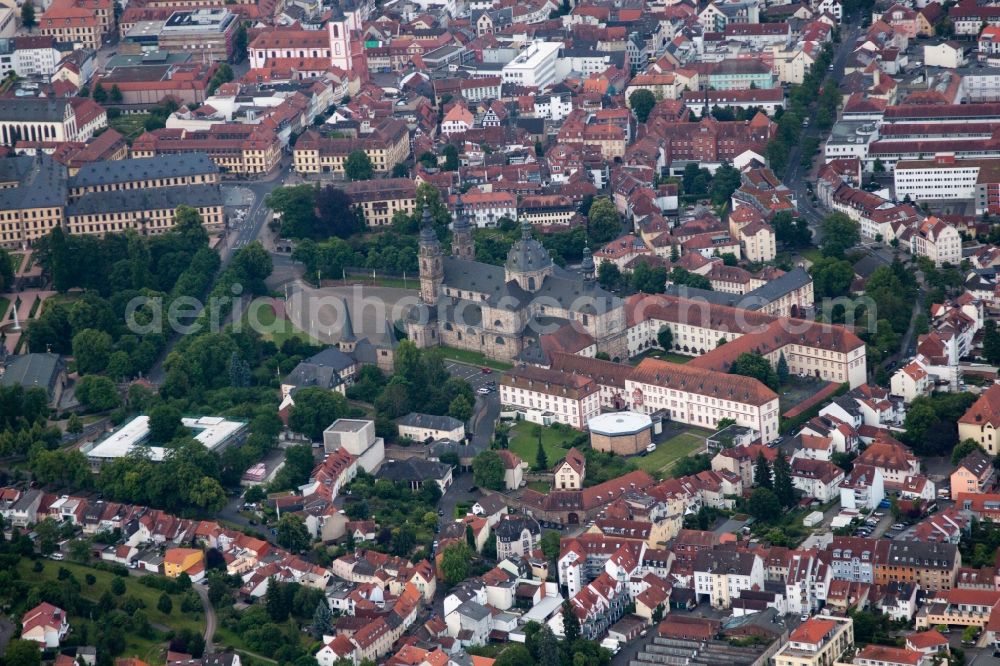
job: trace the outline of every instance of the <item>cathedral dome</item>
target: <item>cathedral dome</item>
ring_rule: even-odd
[[[549,253],[540,242],[533,239],[531,233],[531,224],[525,221],[522,225],[522,234],[521,239],[515,242],[508,253],[505,265],[508,272],[513,273],[535,272],[551,267],[553,262]]]

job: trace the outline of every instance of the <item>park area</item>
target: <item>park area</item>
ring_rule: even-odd
[[[566,427],[540,427],[535,424],[523,421],[517,423],[512,429],[509,436],[509,449],[533,467],[537,456],[538,438],[536,428],[540,428],[542,446],[550,469],[565,455],[568,449],[581,433]],[[652,453],[620,459],[629,461],[637,468],[645,471],[658,478],[670,476],[671,471],[678,461],[704,449],[706,436],[711,432],[694,428],[685,428],[671,435],[664,441],[657,443],[657,449]],[[581,449],[589,448],[589,440],[577,445]]]
[[[322,345],[322,343],[298,328],[288,319],[283,316],[279,319],[276,307],[270,303],[260,300],[252,302],[243,320],[243,327],[250,326],[250,321],[260,325],[262,338],[273,342],[279,349],[287,339],[296,338],[305,344],[316,345]]]
[[[167,594],[171,601],[170,613],[164,613],[159,602],[163,591],[143,584],[135,576],[119,576],[113,573],[74,563],[22,558],[17,565],[17,572],[20,578],[39,586],[60,588],[72,584],[82,598],[100,608],[106,606],[108,602],[134,620],[137,613],[144,613],[149,627],[143,631],[129,629],[121,634],[125,644],[124,654],[135,655],[151,664],[165,663],[166,634],[187,629],[201,637],[205,629],[204,616],[200,599],[193,590],[178,594]],[[84,644],[96,644],[106,628],[106,621],[117,610],[110,610],[106,613],[94,614],[89,618],[69,613],[69,622],[74,635]],[[36,571],[37,563],[42,565],[41,571]],[[125,583],[122,588],[116,579]]]

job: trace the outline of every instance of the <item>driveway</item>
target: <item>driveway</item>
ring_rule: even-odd
[[[192,586],[195,591],[201,599],[205,614],[206,624],[204,635],[204,639],[205,645],[204,652],[209,653],[213,651],[213,642],[217,621],[215,610],[209,598],[207,586],[200,583]]]

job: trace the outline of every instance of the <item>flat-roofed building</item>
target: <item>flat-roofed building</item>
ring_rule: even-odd
[[[87,444],[81,449],[96,470],[104,463],[127,455],[137,447],[145,445],[150,434],[149,419],[148,415],[139,415],[99,442]],[[229,445],[238,441],[246,432],[247,426],[245,422],[228,420],[221,417],[202,416],[181,419],[182,426],[190,430],[194,439],[205,446],[209,451],[220,452]],[[161,446],[146,446],[150,461],[161,462],[165,457],[168,450]]]

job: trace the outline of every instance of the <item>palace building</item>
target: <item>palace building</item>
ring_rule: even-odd
[[[426,209],[420,237],[419,258],[422,304],[411,310],[406,326],[409,338],[422,348],[440,345],[479,351],[491,358],[506,361],[529,360],[524,355],[539,351],[546,335],[584,338],[583,345],[617,360],[627,359],[625,302],[597,285],[593,260],[585,249],[583,278],[555,265],[548,251],[533,237],[530,223],[522,224],[522,238],[514,243],[503,267],[476,262],[471,227],[460,198],[456,202],[451,256],[444,255]]]

